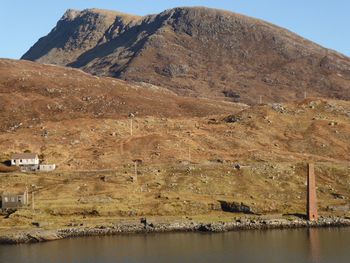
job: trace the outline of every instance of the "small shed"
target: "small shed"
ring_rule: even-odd
[[[45,172],[54,171],[56,169],[56,165],[54,164],[40,164],[39,166],[39,170],[44,172],[47,171]]]
[[[28,192],[26,191],[22,192],[14,193],[2,193],[1,198],[1,207],[2,209],[15,208],[19,208],[24,206],[28,204]]]

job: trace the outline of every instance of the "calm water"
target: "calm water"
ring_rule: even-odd
[[[350,263],[350,228],[342,228],[344,229],[294,230],[248,231],[213,234],[189,233],[154,234],[146,235],[129,235],[109,237],[98,237],[70,239],[38,244],[9,246],[0,244],[0,263],[28,262],[32,263],[51,262],[89,262],[93,263],[100,262],[202,262],[243,262],[294,263],[313,262]]]

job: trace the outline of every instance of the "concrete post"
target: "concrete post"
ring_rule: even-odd
[[[316,186],[314,168],[314,164],[309,162],[308,167],[307,186],[307,219],[310,221],[314,221],[318,220],[317,202],[316,193]]]

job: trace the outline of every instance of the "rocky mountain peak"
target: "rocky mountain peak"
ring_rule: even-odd
[[[93,9],[66,12],[64,21],[60,20],[55,28],[49,35],[39,40],[23,57],[24,59],[79,68],[96,75],[115,77],[165,87],[181,95],[196,96],[254,103],[262,96],[264,101],[271,102],[301,99],[306,91],[311,96],[320,96],[345,99],[350,99],[350,58],[305,39],[290,31],[261,20],[226,11],[201,7],[185,7],[166,10],[158,14],[141,17],[123,14],[112,11]]]
[[[72,9],[68,9],[64,14],[60,20],[74,20],[80,13],[80,11],[78,10]]]

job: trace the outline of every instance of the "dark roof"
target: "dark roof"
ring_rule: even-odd
[[[34,153],[15,153],[17,154],[13,154],[11,158],[12,159],[34,159],[38,157],[38,155]]]

